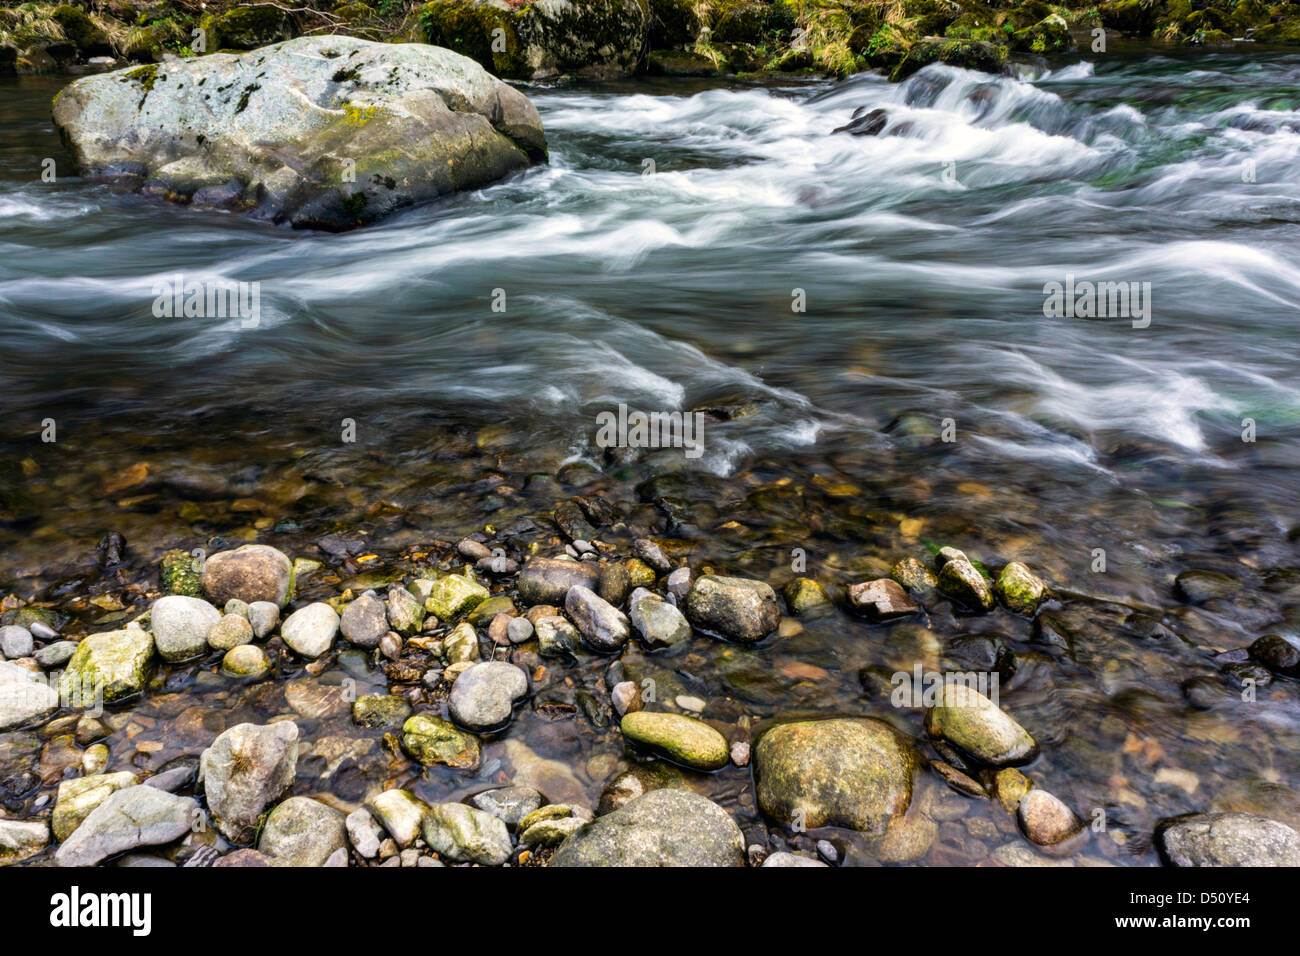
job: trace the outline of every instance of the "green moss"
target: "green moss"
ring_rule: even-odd
[[[140,84],[146,93],[152,91],[158,74],[158,65],[145,65],[128,71],[123,75],[127,78]]]
[[[896,81],[906,78],[928,64],[938,62],[957,67],[998,74],[1005,63],[1007,50],[1004,46],[979,41],[929,37],[924,37],[912,45],[903,61],[894,70],[890,78]]]
[[[473,59],[497,76],[526,79],[530,74],[521,54],[522,47],[515,28],[521,12],[503,10],[491,5],[476,5],[474,0],[436,0],[424,6],[419,17],[427,43],[447,48]]]
[[[201,578],[197,560],[188,552],[181,550],[170,550],[163,555],[160,567],[160,581],[162,588],[166,593],[196,597],[202,597]]]
[[[59,24],[67,38],[83,53],[111,53],[111,46],[107,36],[85,11],[73,6],[65,4],[54,8],[49,17]]]

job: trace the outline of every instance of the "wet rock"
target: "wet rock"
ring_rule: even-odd
[[[1084,823],[1074,812],[1058,798],[1045,790],[1035,788],[1024,794],[1017,805],[1017,819],[1021,830],[1029,840],[1045,850],[1052,851],[1064,851],[1075,843],[1074,838],[1084,831]]]
[[[247,617],[253,629],[254,637],[259,640],[263,639],[273,631],[280,621],[280,608],[272,602],[262,601],[249,603]]]
[[[271,662],[264,649],[250,644],[245,644],[230,649],[223,657],[221,667],[224,674],[237,678],[256,678],[264,676],[271,671]]]
[[[422,834],[430,848],[446,859],[479,863],[490,866],[499,866],[509,858],[512,848],[506,823],[491,814],[459,803],[445,803],[431,805],[422,822]]]
[[[622,807],[646,793],[659,789],[672,788],[688,789],[684,775],[676,766],[665,762],[655,761],[647,764],[638,764],[619,774],[603,788],[598,807],[598,813],[602,815]]]
[[[478,637],[472,625],[462,622],[453,629],[444,639],[444,659],[449,665],[476,662],[481,658]]]
[[[239,849],[222,857],[212,865],[216,867],[265,867],[270,865],[264,856],[255,849]]]
[[[599,653],[614,653],[622,649],[630,635],[630,624],[627,617],[589,588],[577,584],[569,590],[565,599],[565,608],[589,647]]]
[[[529,559],[518,574],[517,585],[521,600],[530,605],[560,605],[572,587],[580,586],[593,590],[599,586],[599,569],[591,562],[582,562],[556,558],[534,557]]]
[[[322,867],[334,852],[347,847],[344,814],[308,797],[291,797],[275,807],[267,817],[258,844],[258,849],[273,867]]]
[[[1047,585],[1025,565],[1019,562],[1009,562],[1001,571],[994,585],[994,590],[997,596],[1007,608],[1017,613],[1032,616],[1047,594]]]
[[[1300,833],[1286,825],[1259,815],[1247,813],[1208,813],[1176,818],[1163,822],[1157,830],[1157,841],[1163,856],[1171,865],[1187,867],[1285,866],[1292,867],[1300,866]]]
[[[284,622],[281,628],[281,636],[287,646],[301,656],[313,659],[318,658],[328,652],[338,631],[339,617],[331,606],[322,602],[315,602],[294,612]]]
[[[1022,798],[1029,792],[1033,785],[1031,781],[1021,772],[1011,767],[1000,769],[995,775],[993,787],[996,796],[1003,809],[1008,813],[1015,813]]]
[[[768,584],[757,580],[705,575],[696,580],[686,599],[686,616],[696,628],[741,643],[757,642],[776,629],[780,623],[780,613],[774,592]]]
[[[31,656],[34,651],[34,641],[31,633],[25,628],[11,625],[0,627],[0,660],[8,659],[12,660]]]
[[[665,583],[668,592],[677,603],[684,601],[694,581],[693,573],[688,566],[676,569],[669,573]]]
[[[908,591],[914,598],[923,599],[933,592],[937,585],[937,580],[933,573],[914,557],[908,557],[901,560],[895,564],[891,570],[891,578]]]
[[[68,641],[57,641],[36,650],[34,654],[34,658],[39,666],[47,670],[54,669],[65,665],[75,652],[77,646],[76,642]]]
[[[650,650],[669,648],[689,641],[692,635],[690,625],[677,607],[653,594],[646,593],[638,599],[634,596],[630,608],[630,619],[643,644]]]
[[[816,581],[810,578],[800,577],[792,580],[785,585],[782,592],[787,607],[792,615],[803,617],[817,616],[831,611],[833,606],[824,588]]]
[[[390,586],[387,595],[387,616],[391,629],[405,636],[418,634],[423,624],[426,614],[425,607],[407,590],[397,584]]]
[[[352,812],[344,819],[349,841],[358,855],[365,859],[373,859],[378,856],[384,832],[371,813],[363,808]]]
[[[0,867],[10,866],[31,858],[44,851],[50,842],[50,831],[45,823],[34,821],[30,822],[0,819]]]
[[[485,791],[472,797],[471,801],[476,808],[492,815],[503,821],[509,830],[515,830],[521,820],[542,806],[542,795],[532,788],[514,786]]]
[[[50,826],[58,842],[65,842],[90,813],[116,791],[139,785],[139,778],[132,772],[118,772],[110,774],[99,773],[62,781],[59,786]]]
[[[1249,648],[1250,657],[1273,673],[1293,677],[1300,677],[1300,648],[1278,635],[1266,635],[1254,641]]]
[[[579,632],[568,620],[557,615],[541,617],[534,623],[538,642],[538,652],[542,657],[575,658],[587,656],[586,650]]]
[[[456,722],[475,731],[485,731],[499,727],[510,719],[514,702],[528,694],[528,680],[524,671],[515,665],[501,661],[488,661],[473,664],[456,678],[449,697],[449,711]]]
[[[549,866],[744,866],[744,841],[740,829],[725,810],[706,798],[686,790],[661,789],[652,791],[601,817],[567,837],[550,861]]]
[[[561,804],[552,804],[533,811],[520,820],[518,826],[520,846],[557,847],[568,836],[592,821],[594,815],[587,808]]]
[[[222,608],[233,597],[250,604],[260,601],[267,601],[282,607],[288,602],[293,581],[292,565],[287,556],[275,548],[265,545],[251,544],[229,551],[221,552],[211,556],[204,562],[201,581],[204,593],[212,604]]]
[[[854,610],[875,621],[884,621],[909,616],[918,612],[920,608],[908,595],[904,588],[891,579],[879,579],[873,581],[854,584],[848,589],[848,599]]]
[[[0,732],[34,723],[47,717],[56,711],[60,705],[59,692],[42,679],[40,674],[9,662],[0,662]]]
[[[1183,601],[1190,604],[1202,604],[1212,600],[1229,599],[1235,596],[1241,589],[1240,583],[1228,575],[1212,571],[1195,569],[1182,572],[1176,576],[1174,583],[1175,594]]]
[[[88,636],[79,643],[63,674],[60,693],[68,700],[83,692],[90,694],[97,688],[102,688],[103,702],[111,703],[137,696],[143,691],[154,650],[153,638],[133,622],[125,629]]]
[[[67,87],[55,104],[55,119],[81,173],[94,174],[129,164],[142,170],[145,180],[183,199],[235,181],[258,216],[303,228],[348,229],[378,219],[394,209],[461,189],[479,188],[545,157],[545,138],[537,112],[527,98],[456,52],[422,44],[387,44],[344,36],[304,36],[242,55],[180,59],[84,78]],[[355,188],[342,188],[340,155],[355,158]],[[202,99],[185,94],[204,85],[211,92]],[[214,51],[224,32],[209,40]]]
[[[525,643],[534,637],[534,626],[526,618],[515,617],[510,619],[507,628],[507,637],[510,643],[516,645]]]
[[[597,593],[605,601],[615,607],[621,606],[626,600],[628,595],[632,589],[631,577],[625,565],[617,563],[600,565]]]
[[[480,758],[480,747],[476,738],[460,730],[449,722],[427,714],[417,714],[407,720],[403,727],[402,748],[409,756],[425,766],[439,764],[456,768],[471,769],[478,766]]]
[[[642,696],[638,685],[630,681],[623,681],[616,684],[610,691],[611,701],[617,714],[621,717],[629,713],[640,711],[643,707]]]
[[[225,614],[207,633],[207,644],[215,650],[227,651],[241,645],[250,645],[254,639],[254,633],[251,625],[246,618],[232,614]]]
[[[366,591],[344,609],[340,619],[340,629],[345,639],[355,645],[366,648],[377,647],[381,639],[389,631],[387,612],[384,604],[373,591]]]
[[[113,792],[89,814],[56,852],[55,859],[60,866],[93,866],[111,856],[141,847],[168,843],[190,832],[195,820],[199,805],[191,798],[177,796],[152,787],[134,786]]]
[[[360,726],[371,728],[393,729],[403,726],[411,714],[411,705],[406,698],[396,695],[377,694],[362,696],[352,703],[352,720]]]
[[[836,128],[831,133],[838,133],[845,132],[855,136],[874,136],[880,133],[886,126],[888,117],[885,110],[879,108],[865,111],[865,107],[860,107],[854,111],[850,123]]]
[[[946,683],[939,693],[939,703],[926,710],[925,725],[927,732],[936,737],[941,737],[981,763],[995,767],[1029,762],[1037,755],[1038,749],[1034,740],[1013,718],[978,691],[963,684]]]
[[[473,610],[491,596],[487,588],[465,576],[450,573],[433,582],[429,595],[425,602],[425,609],[436,616],[440,621],[449,622]]]
[[[781,825],[795,823],[808,829],[824,826],[839,826],[874,834],[880,833],[906,811],[911,801],[916,759],[910,744],[888,725],[872,718],[849,718],[786,723],[775,726],[760,737],[752,753],[758,803],[767,819]]]
[[[379,822],[400,847],[409,847],[420,836],[420,827],[424,817],[428,810],[428,804],[416,797],[408,791],[400,789],[390,789],[374,796],[367,802],[367,806]]]
[[[248,843],[254,835],[259,817],[265,808],[288,790],[295,777],[298,753],[298,727],[291,721],[278,721],[270,725],[239,724],[221,733],[199,760],[208,807],[218,830],[234,843]]]
[[[728,764],[729,750],[726,739],[716,730],[704,722],[678,714],[637,711],[623,716],[620,726],[624,737],[682,765],[704,771],[714,771]]]
[[[938,589],[946,596],[958,602],[969,610],[986,612],[992,610],[995,604],[993,592],[988,582],[980,572],[960,551],[957,555],[946,561],[940,570],[937,580]]]

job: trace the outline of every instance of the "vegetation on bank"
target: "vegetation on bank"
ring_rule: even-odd
[[[1100,4],[1066,0],[1065,5],[1038,0],[549,0],[373,0],[291,0],[245,4],[189,0],[84,0],[78,3],[0,2],[0,72],[32,73],[93,67],[104,60],[152,63],[167,57],[250,49],[303,34],[346,34],[374,40],[430,42],[463,52],[503,78],[538,79],[563,75],[615,77],[647,72],[674,76],[806,71],[842,75],[873,68],[889,70],[897,79],[934,60],[996,72],[1011,54],[1045,55],[1091,45],[1098,26],[1110,33],[1185,44],[1210,45],[1244,41],[1300,45],[1300,3],[1267,4],[1262,0],[1109,0]]]

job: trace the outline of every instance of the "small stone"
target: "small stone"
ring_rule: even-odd
[[[946,683],[940,692],[940,702],[926,711],[925,724],[927,732],[936,737],[941,737],[981,763],[995,767],[1029,762],[1037,755],[1038,749],[1034,739],[1012,718],[981,693],[965,684]]]
[[[556,867],[577,866],[730,867],[744,865],[744,839],[739,827],[723,808],[697,793],[676,789],[658,789],[647,793],[569,834],[548,864]]]
[[[715,771],[726,765],[729,759],[729,749],[725,738],[715,729],[701,721],[683,715],[638,711],[624,715],[620,725],[623,736],[685,766],[704,771]]]
[[[419,633],[426,615],[425,607],[408,591],[399,585],[395,584],[390,586],[387,595],[387,616],[391,629],[405,636],[409,636]]]
[[[671,570],[672,566],[670,561],[660,546],[649,538],[639,538],[634,541],[634,551],[638,557],[657,572],[661,574],[667,573]]]
[[[781,618],[774,591],[767,583],[755,580],[711,575],[704,575],[695,581],[685,600],[686,614],[692,625],[706,632],[740,643],[752,643],[760,640],[778,628]]]
[[[354,811],[346,817],[345,825],[350,843],[359,856],[365,859],[373,859],[378,856],[384,831],[369,811],[363,808]]]
[[[524,617],[511,617],[507,629],[507,636],[510,643],[516,645],[525,643],[534,636],[534,625]]]
[[[222,621],[221,611],[202,599],[178,595],[171,595],[159,599],[152,605],[150,620],[154,642],[160,656],[169,661],[185,661],[206,653],[208,633]]]
[[[456,722],[475,731],[484,731],[498,728],[510,720],[514,703],[528,693],[528,681],[526,673],[516,665],[501,661],[488,661],[473,664],[455,680],[448,702],[450,714]]]
[[[634,596],[630,604],[630,619],[643,644],[650,650],[672,647],[688,641],[692,635],[691,627],[685,617],[677,607],[648,592],[638,592],[642,597]]]
[[[50,834],[48,826],[43,822],[28,822],[5,819],[0,819],[0,867],[10,866],[31,858],[43,852],[50,842]]]
[[[824,867],[828,865],[820,860],[810,857],[785,851],[778,851],[767,856],[761,864],[762,868],[772,867],[776,868],[783,867]]]
[[[227,601],[223,609],[223,613],[227,615],[236,615],[248,619],[249,613],[249,604],[236,598],[233,598]]]
[[[340,631],[349,642],[360,647],[371,648],[377,647],[383,637],[389,630],[387,612],[384,604],[373,591],[366,591],[344,609],[340,619]]]
[[[398,660],[401,655],[403,647],[403,642],[401,637],[395,632],[389,631],[381,638],[378,646],[381,654],[386,658],[392,661]]]
[[[1000,804],[1007,813],[1015,813],[1021,800],[1030,790],[1033,784],[1024,774],[1014,768],[1008,767],[1000,770],[994,775],[994,791]]]
[[[263,639],[272,632],[279,622],[280,618],[280,608],[276,604],[266,601],[257,601],[249,604],[247,617],[253,629],[255,638],[259,640]]]
[[[110,754],[108,747],[102,744],[95,744],[85,750],[82,756],[82,769],[85,774],[90,775],[102,773],[107,766]]]
[[[1030,841],[1047,850],[1064,849],[1068,841],[1084,830],[1084,824],[1073,811],[1054,795],[1043,789],[1035,788],[1024,794],[1017,807],[1017,820],[1022,831]]]
[[[1300,833],[1291,827],[1263,816],[1249,813],[1208,813],[1191,815],[1163,822],[1157,829],[1157,841],[1163,857],[1173,866],[1220,867],[1258,866],[1263,867],[1300,867]]]
[[[943,565],[937,578],[938,588],[943,594],[965,606],[969,610],[986,612],[994,609],[995,601],[992,589],[987,581],[977,568],[960,552],[955,556],[951,556]]]
[[[423,836],[430,848],[441,856],[454,861],[468,861],[490,866],[499,866],[509,859],[512,849],[509,834],[505,823],[493,815],[459,803],[433,804],[425,815],[422,825]]]
[[[518,574],[517,585],[521,600],[528,605],[554,605],[562,603],[571,587],[580,586],[595,590],[599,583],[599,570],[592,563],[536,556],[529,559]]]
[[[477,560],[491,557],[493,553],[489,547],[477,541],[470,539],[464,539],[457,543],[457,551],[463,556],[471,560]]]
[[[462,769],[471,769],[478,766],[480,758],[480,747],[476,738],[460,730],[449,722],[426,714],[418,714],[408,719],[403,727],[402,747],[408,755],[425,766],[439,764]]]
[[[538,653],[543,657],[580,658],[587,653],[579,631],[566,619],[557,615],[539,617],[534,623],[538,642]]]
[[[71,867],[93,866],[111,856],[141,847],[170,843],[191,831],[199,806],[193,798],[180,797],[152,787],[131,786],[112,793],[91,811],[56,852],[55,859],[60,866]]]
[[[154,651],[154,639],[133,622],[126,629],[96,634],[84,638],[68,663],[60,683],[60,693],[66,700],[80,700],[87,706],[101,695],[104,703],[113,703],[134,697],[143,692],[150,662]]]
[[[339,849],[346,850],[346,836],[345,817],[341,812],[307,797],[291,797],[276,806],[267,817],[258,844],[258,849],[273,867],[323,867]]]
[[[31,656],[34,651],[34,642],[32,634],[26,628],[11,625],[0,627],[0,660],[7,659],[12,660]]]
[[[642,696],[638,685],[630,681],[623,681],[615,685],[611,690],[611,701],[617,713],[621,717],[626,714],[638,711],[643,708]]]
[[[734,741],[730,747],[730,757],[733,764],[739,767],[747,766],[749,764],[751,752],[751,746],[749,742],[745,741]]]
[[[58,842],[65,842],[93,810],[118,790],[139,785],[140,781],[134,773],[122,771],[110,774],[98,773],[63,781],[59,785],[50,825]]]
[[[339,617],[331,606],[322,602],[315,602],[294,612],[284,622],[281,628],[281,635],[286,645],[301,656],[316,659],[328,652],[338,631]]]
[[[220,619],[207,633],[207,645],[216,650],[226,651],[241,645],[249,645],[255,639],[251,624],[245,617],[227,614]]]
[[[1250,657],[1273,673],[1286,676],[1300,677],[1300,649],[1283,637],[1275,635],[1265,635],[1254,641],[1249,648]]]
[[[224,606],[229,599],[236,598],[250,604],[257,601],[269,601],[281,608],[288,602],[293,581],[293,566],[286,555],[274,548],[265,545],[253,544],[210,556],[203,564],[202,587],[209,600],[217,606]]]
[[[849,588],[848,597],[853,608],[873,620],[882,621],[891,620],[912,615],[918,612],[920,608],[900,585],[891,579],[883,578],[876,580],[855,584]]]
[[[693,573],[689,567],[676,568],[668,574],[665,584],[668,592],[680,602],[684,600],[689,592],[694,579]]]
[[[381,858],[395,855],[398,847],[409,847],[420,836],[420,827],[429,805],[405,790],[398,789],[389,789],[367,800],[367,807],[393,839],[381,842],[379,852]],[[385,843],[394,844],[386,849]]]
[[[475,795],[471,800],[475,807],[502,820],[510,830],[514,830],[523,819],[542,805],[542,795],[532,788],[514,786],[489,790]]]
[[[577,585],[569,589],[565,598],[565,609],[574,622],[588,647],[600,653],[614,653],[622,649],[630,635],[630,622],[625,615],[586,586]]]
[[[379,729],[395,729],[401,727],[411,715],[411,705],[404,697],[386,694],[363,695],[352,703],[352,715],[354,723],[363,727]]]
[[[245,644],[230,649],[222,659],[222,672],[229,676],[239,678],[257,678],[266,675],[271,669],[271,662],[264,649],[250,644]]]
[[[994,591],[1006,607],[1014,612],[1030,616],[1035,613],[1048,591],[1046,584],[1021,562],[1010,562],[1003,568],[994,585]]]
[[[791,614],[802,617],[811,617],[827,613],[834,608],[823,586],[813,578],[799,577],[788,582],[781,591]]]
[[[430,595],[424,603],[425,609],[443,621],[449,622],[471,611],[490,597],[490,593],[487,588],[467,577],[456,574],[448,574],[434,581],[430,590]]]
[[[36,650],[34,656],[38,665],[47,670],[55,669],[64,665],[73,655],[77,647],[77,643],[72,641],[57,641]]]
[[[252,840],[260,815],[267,806],[287,791],[295,778],[298,750],[298,727],[291,721],[279,721],[270,725],[239,724],[223,732],[201,756],[200,765],[208,806],[218,830],[234,843],[246,843]]]
[[[919,560],[913,557],[908,557],[897,562],[891,570],[891,578],[903,587],[914,597],[924,598],[932,592],[937,585],[937,578]]]

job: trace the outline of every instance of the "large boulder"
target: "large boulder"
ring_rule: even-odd
[[[422,19],[428,41],[470,56],[496,75],[516,79],[540,79],[565,73],[607,78],[630,75],[638,66],[647,33],[646,7],[637,0],[435,0],[424,7]]]
[[[478,188],[545,158],[545,139],[538,113],[526,96],[496,79],[471,60],[449,50],[418,44],[387,44],[340,36],[302,37],[240,55],[221,53],[84,77],[69,85],[54,101],[54,120],[82,175],[120,180],[179,202],[254,210],[256,216],[301,227],[343,230],[376,220],[397,208],[459,190]],[[285,595],[240,595],[241,600],[286,600]],[[225,602],[209,588],[205,572],[205,590],[216,605]]]
[[[567,837],[550,861],[550,866],[657,866],[706,867],[743,866],[743,834],[730,815],[721,807],[704,797],[689,791],[677,789],[658,789],[639,797],[619,809],[598,818]]]
[[[201,756],[200,765],[208,806],[218,830],[234,843],[247,843],[252,840],[260,816],[264,809],[286,791],[293,782],[296,771],[298,751],[298,728],[292,721],[281,721],[268,725],[240,724],[223,732]]]
[[[780,724],[764,733],[752,753],[759,809],[773,822],[783,825],[794,824],[803,829],[838,826],[878,835],[905,813],[911,801],[916,760],[912,747],[890,725],[872,718],[839,718]]]
[[[1285,824],[1255,814],[1243,813],[1210,813],[1192,815],[1163,822],[1158,831],[1158,841],[1162,854],[1170,864],[1181,867],[1300,866],[1300,833]]]

